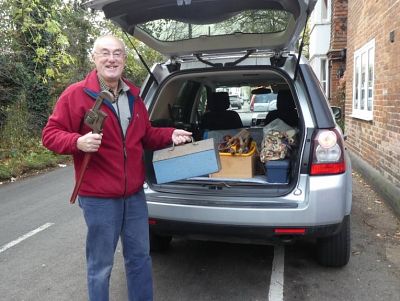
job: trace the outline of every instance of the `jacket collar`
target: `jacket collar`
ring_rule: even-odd
[[[99,81],[96,70],[92,70],[87,76],[84,81],[84,89],[83,87],[84,92],[88,95],[94,100],[96,99],[101,90],[101,89]],[[135,99],[135,95],[133,93],[137,92],[139,90],[128,82],[127,82],[123,80],[123,81],[129,89],[126,92],[128,97],[129,107],[131,112],[131,116],[133,113],[133,104]],[[106,99],[104,99],[103,103],[108,107],[114,112],[115,112],[115,110],[111,102]]]

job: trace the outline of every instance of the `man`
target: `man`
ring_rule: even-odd
[[[165,147],[172,142],[180,144],[191,140],[191,133],[173,128],[153,128],[150,123],[146,109],[139,95],[139,89],[122,77],[126,59],[125,47],[122,41],[111,35],[98,37],[94,44],[92,55],[96,68],[82,81],[69,86],[61,95],[43,131],[42,138],[44,147],[61,154],[73,154],[76,179],[82,171],[81,165],[85,153],[90,152],[92,156],[80,187],[78,199],[88,228],[86,246],[88,291],[90,301],[109,300],[109,282],[116,248],[119,237],[121,237],[126,272],[129,300],[152,300],[152,288],[151,259],[149,253],[149,240],[147,206],[143,189],[145,173],[142,157],[144,148],[157,149]],[[109,116],[105,119],[102,134],[91,133],[91,129],[83,123],[85,113],[93,107],[96,96],[102,90],[109,90],[114,96],[112,102],[105,100],[100,109]]]

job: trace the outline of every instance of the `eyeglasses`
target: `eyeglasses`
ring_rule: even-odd
[[[112,56],[113,58],[118,59],[119,59],[126,55],[125,54],[123,51],[116,51],[112,53],[111,53],[107,51],[103,51],[99,52],[93,52],[103,58],[108,58]]]

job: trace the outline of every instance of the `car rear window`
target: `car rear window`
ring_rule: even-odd
[[[186,40],[203,36],[216,36],[242,33],[243,34],[268,33],[281,32],[286,30],[291,14],[286,11],[266,9],[268,10],[247,10],[234,15],[231,14],[219,22],[207,24],[194,24],[168,19],[161,19],[144,23],[138,26],[157,40],[173,42],[173,41]]]
[[[271,101],[276,99],[277,97],[277,95],[273,93],[269,93],[271,94],[260,94],[255,96],[254,103],[267,103]]]

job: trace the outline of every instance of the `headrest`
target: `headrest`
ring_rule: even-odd
[[[209,109],[212,111],[224,111],[228,109],[230,105],[229,96],[228,92],[214,92],[213,94],[212,92],[211,102],[209,102]]]
[[[296,108],[292,94],[290,90],[279,90],[277,96],[277,110],[280,111],[291,111],[295,109]]]

